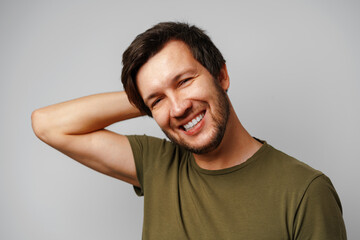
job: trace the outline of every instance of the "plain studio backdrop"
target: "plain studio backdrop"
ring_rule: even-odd
[[[349,239],[360,239],[359,218],[360,188],[358,142],[360,131],[360,1],[354,1],[189,1],[103,1],[21,1],[1,0],[0,5],[0,120],[0,240],[56,240],[141,239],[143,211],[143,199],[136,196],[131,185],[98,173],[81,165],[58,152],[37,139],[32,131],[30,117],[34,109],[59,102],[95,93],[123,90],[120,80],[121,68],[121,55],[137,34],[161,21],[185,21],[204,28],[224,55],[230,76],[230,86],[229,95],[241,121],[252,135],[265,140],[275,147],[322,171],[330,177],[341,199]],[[148,116],[112,125],[109,129],[125,134],[145,134],[165,137],[154,122]]]

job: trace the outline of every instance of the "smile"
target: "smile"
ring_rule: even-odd
[[[205,114],[203,113],[200,114],[196,117],[183,126],[186,131],[188,131],[198,124],[203,118]]]

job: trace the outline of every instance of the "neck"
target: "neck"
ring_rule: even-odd
[[[229,117],[224,136],[219,146],[214,150],[208,153],[204,154],[194,154],[195,161],[201,168],[211,170],[216,170],[228,168],[233,166],[238,165],[244,162],[248,159],[260,148],[262,144],[253,138],[246,130],[242,125],[237,116],[233,108],[230,103],[230,112]]]

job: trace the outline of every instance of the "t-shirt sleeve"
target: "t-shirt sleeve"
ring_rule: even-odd
[[[133,185],[134,190],[137,195],[139,196],[143,196],[142,185],[143,187],[143,168],[141,160],[141,155],[143,147],[144,144],[142,143],[141,138],[140,136],[132,135],[127,136],[127,137],[131,146],[132,151],[135,163],[137,179],[138,179],[140,186],[140,187]]]
[[[146,173],[154,174],[167,164],[163,161],[167,159],[166,153],[172,150],[172,144],[164,139],[143,135],[128,135],[127,137],[130,143],[132,150],[134,158],[136,168],[136,172],[140,187],[134,186],[135,193],[139,196],[144,196],[145,188],[144,179],[150,175]]]
[[[347,239],[346,235],[346,231],[342,214],[342,208],[340,200],[329,178],[324,175],[321,175],[316,178],[310,183],[303,196],[298,208],[294,223],[295,235],[295,239],[300,240],[306,239],[327,240],[343,240]]]

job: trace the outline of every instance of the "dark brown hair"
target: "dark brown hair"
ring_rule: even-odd
[[[171,40],[179,40],[184,42],[189,48],[194,58],[207,69],[214,78],[217,79],[224,64],[225,64],[225,60],[220,52],[203,30],[193,25],[177,22],[161,22],[144,32],[138,35],[123,54],[122,62],[123,66],[121,78],[122,83],[130,102],[136,106],[142,113],[152,116],[151,112],[144,102],[138,90],[136,82],[136,76],[140,68],[153,56],[157,53]]]

